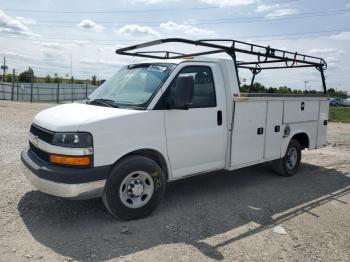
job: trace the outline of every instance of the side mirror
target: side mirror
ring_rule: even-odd
[[[173,108],[175,109],[179,109],[188,110],[190,105],[192,101],[194,89],[194,80],[192,76],[181,76],[177,78],[177,80],[175,90],[174,99],[174,103]]]

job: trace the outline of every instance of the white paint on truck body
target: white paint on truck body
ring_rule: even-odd
[[[136,150],[151,149],[160,153],[166,161],[168,174],[168,180],[174,180],[191,175],[221,169],[232,170],[238,168],[272,160],[283,157],[290,140],[296,134],[305,133],[309,140],[309,149],[314,149],[326,144],[327,127],[325,122],[328,118],[328,102],[326,97],[240,97],[238,80],[233,60],[223,59],[197,58],[193,60],[172,60],[168,63],[177,63],[176,67],[155,95],[146,110],[123,109],[79,104],[69,104],[57,106],[43,111],[36,115],[34,123],[41,127],[55,132],[70,131],[82,131],[89,132],[93,135],[94,157],[94,166],[112,165],[126,155]],[[214,80],[216,97],[216,106],[208,108],[192,108],[188,110],[154,110],[159,100],[182,68],[193,65],[200,65],[209,67],[212,71]],[[222,111],[222,124],[218,125],[217,121],[218,111]],[[290,136],[284,137],[284,131],[287,124],[290,128]],[[263,129],[263,133],[259,133],[258,128]]]

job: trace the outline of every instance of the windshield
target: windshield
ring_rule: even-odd
[[[166,63],[160,63],[158,64],[140,64],[130,65],[122,68],[110,79],[104,83],[87,98],[91,101],[96,100],[112,101],[119,107],[140,107],[145,108],[150,100],[166,79],[175,65]]]

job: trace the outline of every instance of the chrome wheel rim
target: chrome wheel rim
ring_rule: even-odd
[[[141,171],[134,171],[125,177],[120,185],[119,191],[119,195],[121,200],[124,205],[130,208],[139,208],[143,206],[148,203],[152,196],[154,191],[154,183],[152,178],[147,172]]]
[[[298,157],[297,150],[294,148],[290,148],[287,154],[287,166],[289,169],[293,169],[296,165]]]

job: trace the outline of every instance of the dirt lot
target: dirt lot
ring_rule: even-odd
[[[154,214],[147,218],[129,222],[122,222],[114,219],[106,211],[100,200],[70,201],[46,195],[33,189],[21,173],[20,152],[27,144],[27,133],[32,119],[36,112],[48,106],[43,104],[20,104],[0,101],[0,261],[74,261],[236,261],[350,261],[350,124],[329,123],[329,147],[304,153],[300,172],[292,178],[281,178],[271,172],[269,165],[261,165],[230,172],[219,172],[172,183],[168,187],[164,201]],[[277,234],[279,224],[287,234]]]

